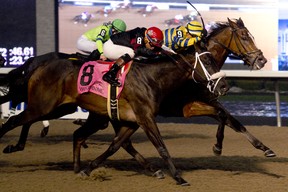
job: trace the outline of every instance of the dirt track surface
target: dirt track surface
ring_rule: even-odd
[[[84,179],[73,173],[72,160],[72,133],[78,126],[72,124],[70,120],[55,120],[50,122],[50,132],[46,138],[40,138],[39,133],[42,127],[41,123],[37,123],[31,128],[25,151],[9,154],[0,153],[0,180],[1,192],[21,191],[26,192],[37,192],[41,191],[54,192],[62,191],[77,192],[81,191],[90,192],[95,191],[124,192],[161,191],[165,192],[186,191],[208,192],[206,191],[220,192],[248,192],[265,191],[281,192],[288,191],[288,168],[287,145],[288,131],[287,127],[280,128],[269,126],[248,126],[247,129],[278,155],[273,158],[266,158],[261,151],[256,149],[241,135],[228,128],[225,132],[224,148],[222,156],[213,156],[212,147],[215,142],[216,125],[160,123],[158,124],[165,142],[177,168],[181,170],[183,178],[189,182],[192,186],[184,187],[178,186],[170,176],[167,168],[153,146],[148,140],[142,130],[138,130],[132,139],[137,149],[150,161],[157,167],[161,168],[166,175],[165,179],[159,180],[154,177],[145,174],[141,166],[122,149],[109,159],[99,168],[95,170],[89,178]],[[84,166],[107,149],[114,135],[113,131],[111,127],[94,135],[88,140],[89,149],[82,149],[82,165]],[[0,150],[9,144],[16,144],[20,130],[19,127],[3,136],[0,141]]]

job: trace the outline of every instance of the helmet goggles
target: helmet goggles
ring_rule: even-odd
[[[146,36],[149,41],[149,44],[152,46],[158,47],[162,47],[163,43],[163,40],[159,40],[155,38],[150,37],[147,33]]]

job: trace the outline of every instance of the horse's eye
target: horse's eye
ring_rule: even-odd
[[[248,40],[249,38],[249,34],[248,36],[247,32],[242,32],[241,37],[243,40]]]

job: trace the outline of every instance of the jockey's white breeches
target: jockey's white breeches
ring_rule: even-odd
[[[103,48],[103,52],[104,56],[110,60],[116,60],[120,57],[125,54],[130,54],[128,55],[132,58],[134,58],[135,54],[133,49],[132,48],[120,45],[117,45],[112,42],[110,38],[109,40],[104,43]]]
[[[97,49],[97,47],[96,42],[89,40],[83,35],[82,36],[81,35],[77,41],[77,49],[78,49],[84,52],[90,53]]]

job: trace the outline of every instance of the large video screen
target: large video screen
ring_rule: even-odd
[[[36,5],[35,7],[36,0],[1,0],[0,13],[1,22],[0,33],[0,54],[5,58],[6,62],[3,67],[17,67],[22,64],[29,58],[36,55]]]
[[[183,24],[191,19],[195,16],[195,10],[185,1],[176,1],[163,0],[151,2],[139,1],[103,1],[89,0],[81,1],[74,0],[64,1],[60,1],[58,10],[59,18],[59,51],[69,53],[82,52],[76,48],[76,42],[81,35],[90,29],[117,18],[123,19],[127,24],[128,29],[139,27],[143,27],[156,26],[162,29],[173,27]],[[227,18],[242,19],[245,25],[254,37],[257,47],[262,50],[268,61],[263,70],[279,71],[278,62],[278,8],[275,0],[261,2],[253,0],[241,4],[241,1],[232,0],[230,1],[211,1],[207,0],[199,4],[194,4],[203,17],[204,21],[207,26],[211,23],[219,21],[227,22]],[[228,57],[224,65],[225,69],[244,69],[249,70],[248,66],[243,66],[243,62],[233,57]]]

